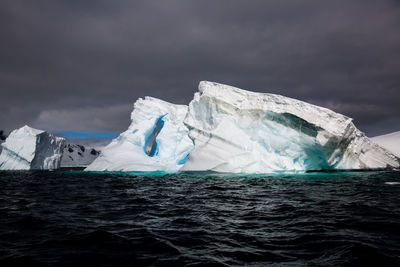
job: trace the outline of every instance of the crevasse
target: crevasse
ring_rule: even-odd
[[[156,139],[159,133],[162,129],[164,125],[164,123],[163,118],[168,114],[164,114],[158,118],[152,129],[145,134],[145,138],[146,140],[144,148],[146,154],[152,157],[158,152],[157,140]]]

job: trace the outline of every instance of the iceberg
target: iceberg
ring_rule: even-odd
[[[55,169],[59,168],[62,156],[62,150],[64,146],[65,139],[60,137],[56,137],[44,131],[35,129],[28,126],[24,126],[11,132],[4,143],[2,144],[2,152],[0,156],[0,170],[36,170]]]
[[[398,132],[395,132],[379,136],[373,137],[370,139],[372,140],[376,143],[390,151],[395,155],[398,157],[400,157],[400,131],[396,131]]]
[[[270,173],[280,171],[306,171],[313,170],[399,168],[400,160],[390,152],[373,142],[354,126],[352,119],[322,107],[317,106],[301,101],[274,94],[252,92],[226,85],[204,81],[199,83],[199,92],[195,93],[194,98],[190,103],[184,123],[189,129],[189,136],[193,141],[194,147],[181,171],[208,171],[238,173]]]
[[[350,118],[322,107],[279,95],[253,92],[218,83],[202,81],[189,106],[172,104],[152,97],[137,100],[131,115],[131,124],[127,130],[105,147],[101,153],[85,170],[90,171],[126,171],[151,172],[206,171],[255,174],[286,171],[295,172],[327,170],[372,169],[399,168],[400,164],[399,158],[367,137],[357,129]]]
[[[183,124],[188,108],[186,105],[176,105],[151,97],[147,97],[144,99],[140,98],[135,102],[131,117],[131,124],[128,129],[103,149],[98,158],[91,163],[84,171],[127,171],[160,172],[173,173],[179,171],[186,161],[189,154],[193,148],[193,141],[188,137],[189,129]]]

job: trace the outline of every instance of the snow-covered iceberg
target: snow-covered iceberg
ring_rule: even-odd
[[[144,99],[140,98],[135,102],[133,111],[131,115],[132,122],[128,129],[103,149],[99,157],[84,170],[89,171],[140,171],[153,172],[157,171],[166,172],[176,172],[184,165],[189,154],[193,148],[193,142],[188,136],[188,129],[183,123],[188,107],[184,105],[176,105],[151,97],[147,97]]]
[[[49,169],[57,169],[60,165],[65,139],[60,137],[56,137],[44,131],[35,129],[28,126],[22,126],[24,127],[12,131],[6,140],[2,145],[3,150],[0,156],[0,170],[25,170],[36,169],[40,170]]]
[[[373,142],[354,126],[352,119],[327,109],[304,102],[279,95],[252,92],[221,84],[210,82],[200,82],[198,91],[190,103],[188,113],[184,121],[185,125],[190,129],[189,136],[194,141],[194,148],[184,166],[181,170],[192,171],[209,171],[239,173],[269,173],[279,171],[297,171],[339,169],[368,169],[392,167],[399,168],[399,159],[391,153]]]
[[[354,126],[352,119],[327,109],[304,102],[279,95],[252,92],[229,86],[210,82],[200,82],[199,89],[188,106],[176,105],[155,98],[147,97],[136,102],[131,117],[132,122],[129,128],[104,149],[96,160],[85,169],[89,171],[145,171],[149,172],[206,171],[237,173],[269,173],[279,171],[301,171],[316,170],[398,168],[400,163],[399,159],[389,151],[373,142]]]

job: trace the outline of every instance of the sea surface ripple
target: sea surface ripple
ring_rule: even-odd
[[[0,266],[80,266],[148,266],[235,266],[239,265],[318,266],[400,266],[400,173],[392,171],[377,172],[317,173],[298,175],[252,176],[220,176],[201,174],[188,174],[147,176],[135,174],[105,174],[70,171],[40,172],[29,171],[25,172],[0,172]]]

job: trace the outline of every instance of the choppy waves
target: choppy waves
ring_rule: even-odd
[[[220,177],[193,175],[140,176],[116,174],[91,174],[79,172],[0,172],[0,262],[1,266],[14,265],[35,265],[54,266],[89,265],[112,266],[162,265],[219,265],[223,266],[242,265],[318,265],[322,266],[353,265],[400,265],[400,260],[400,204],[399,200],[400,190],[400,174],[396,172],[343,173],[261,177]]]

